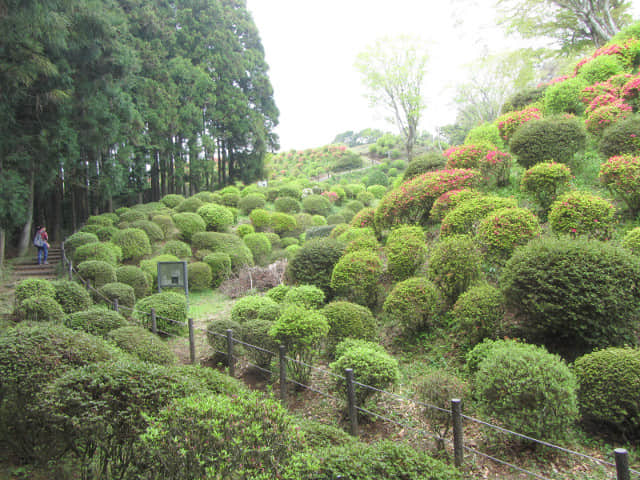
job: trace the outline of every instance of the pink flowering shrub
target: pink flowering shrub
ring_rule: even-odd
[[[473,186],[477,181],[480,174],[477,170],[463,169],[451,169],[430,172],[420,175],[402,183],[399,187],[387,193],[381,200],[376,210],[375,217],[376,230],[381,231],[396,225],[405,223],[412,224],[424,224],[428,219],[430,210],[436,198],[448,191]]]
[[[447,159],[446,168],[452,169],[457,168],[478,168],[478,161],[488,153],[490,147],[483,145],[473,145],[469,144],[465,145],[455,146],[448,149],[444,152],[444,155]]]
[[[554,233],[576,236],[583,235],[600,240],[607,240],[611,238],[615,224],[615,208],[609,201],[588,192],[574,191],[565,194],[552,204],[548,217],[551,228]]]
[[[354,227],[362,228],[369,227],[374,228],[375,209],[371,207],[366,207],[368,208],[364,208],[354,215],[349,224]]]
[[[329,200],[331,204],[335,204],[339,199],[339,194],[333,191],[325,191],[321,193],[321,195]]]
[[[530,107],[519,111],[511,112],[498,118],[496,121],[499,132],[504,141],[508,142],[517,128],[524,123],[530,120],[543,118],[540,109],[534,107]]]
[[[444,193],[435,200],[430,212],[430,220],[436,222],[441,221],[447,213],[460,203],[468,199],[477,198],[483,195],[481,192],[467,188],[448,191]]]
[[[482,176],[482,180],[485,186],[492,188],[497,186],[499,187],[507,185],[509,178],[512,161],[512,156],[508,153],[495,150],[491,150],[482,158],[478,162],[478,167]]]
[[[623,86],[621,91],[621,95],[632,107],[634,112],[640,111],[640,75],[635,76],[637,77],[632,78]]]
[[[640,210],[640,157],[629,155],[611,157],[601,166],[599,176],[602,183],[613,193],[617,195],[625,202],[629,209],[631,214],[635,217]]]
[[[632,112],[632,107],[623,101],[618,99],[610,103],[595,109],[586,114],[585,124],[588,131],[594,135],[601,136],[604,130],[609,126],[618,121],[626,118],[630,116]]]

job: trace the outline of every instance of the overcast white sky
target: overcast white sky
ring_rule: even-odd
[[[396,132],[395,127],[384,120],[386,114],[370,109],[359,75],[354,66],[356,56],[381,37],[406,34],[419,36],[427,42],[430,59],[427,68],[425,95],[428,104],[419,129],[435,133],[435,127],[452,123],[456,112],[451,100],[455,84],[464,81],[464,65],[479,57],[485,49],[495,52],[509,47],[495,21],[494,0],[460,0],[438,1],[415,0],[324,0],[247,0],[247,4],[259,31],[267,60],[276,103],[280,111],[280,123],[276,130],[279,135],[282,150],[311,148],[329,144],[338,133],[350,130],[357,131],[370,127]]]

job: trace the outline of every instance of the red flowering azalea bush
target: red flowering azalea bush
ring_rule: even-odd
[[[521,191],[529,195],[540,208],[545,218],[548,210],[552,203],[556,200],[557,196],[569,188],[572,176],[569,167],[563,164],[554,162],[544,162],[536,165],[525,171],[521,180]]]
[[[446,168],[452,169],[455,168],[477,168],[479,160],[486,156],[486,155],[491,148],[485,145],[462,145],[449,148],[444,153],[444,155],[447,159]]]
[[[515,131],[519,126],[530,120],[542,118],[542,114],[539,108],[534,107],[530,107],[519,111],[511,112],[498,118],[496,121],[499,132],[504,141],[508,142]]]
[[[362,228],[369,227],[374,228],[375,213],[375,209],[371,207],[367,207],[359,211],[351,220],[350,225],[354,227],[358,227]]]
[[[512,156],[508,153],[495,150],[491,150],[482,158],[478,160],[478,167],[482,176],[482,180],[485,185],[490,188],[504,186],[508,183],[510,171],[512,163]]]
[[[375,212],[375,220],[376,230],[381,231],[399,224],[424,224],[427,220],[435,199],[447,191],[473,186],[480,174],[477,170],[463,169],[451,169],[430,172],[420,175],[402,183],[399,187],[386,194],[381,200]]]
[[[477,198],[483,195],[481,192],[467,188],[457,189],[446,192],[436,199],[430,211],[430,219],[435,222],[441,221],[448,212],[464,201],[473,198]]]
[[[626,204],[634,217],[640,210],[640,157],[631,155],[623,155],[609,158],[601,167],[599,176],[602,183],[608,187],[610,191],[619,196]]]
[[[615,224],[615,208],[610,202],[600,197],[587,192],[573,191],[563,195],[552,205],[549,214],[549,223],[553,232],[560,234],[567,234],[575,236],[582,235],[601,240],[611,239]]]
[[[517,247],[523,245],[536,236],[540,234],[541,230],[538,218],[529,209],[519,208],[505,208],[494,211],[480,221],[477,232],[476,239],[482,251],[490,258],[500,262],[506,261]]]
[[[640,108],[640,75],[638,75],[631,79],[622,87],[621,94],[624,99],[630,104],[636,113]]]
[[[620,120],[627,118],[632,114],[632,107],[619,98],[609,103],[587,112],[585,123],[587,130],[594,135],[601,136],[606,128]]]

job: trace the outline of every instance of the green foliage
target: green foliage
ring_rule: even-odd
[[[617,55],[601,55],[594,58],[579,68],[577,77],[584,80],[585,85],[592,85],[599,82],[605,82],[611,77],[618,74],[624,73],[624,68]]]
[[[237,226],[236,231],[237,234],[242,238],[247,235],[250,234],[255,233],[255,230],[252,224],[245,223]]]
[[[349,338],[336,346],[336,360],[328,365],[335,375],[344,376],[346,368],[352,368],[354,375],[354,380],[359,383],[383,390],[396,383],[399,379],[400,373],[398,361],[384,350],[379,344],[362,340],[355,341]],[[356,401],[358,406],[364,406],[364,401],[375,392],[368,388],[356,388]],[[347,392],[343,385],[344,381],[340,378],[338,382],[341,391]]]
[[[170,208],[174,208],[178,206],[184,199],[185,198],[181,195],[177,194],[169,194],[164,196],[161,200],[161,202],[165,205]]]
[[[98,289],[99,297],[106,300],[111,307],[114,303],[117,298],[119,306],[133,308],[136,298],[134,288],[127,284],[118,282],[111,282],[113,283],[108,283],[102,286]]]
[[[543,98],[545,89],[548,88],[544,85],[535,87],[525,89],[517,92],[506,99],[501,111],[504,113],[519,110]]]
[[[56,298],[56,292],[54,284],[48,280],[37,278],[28,278],[20,281],[15,287],[14,296],[16,304],[19,304],[26,299],[35,296],[47,296],[51,298]]]
[[[328,299],[333,297],[333,292],[330,286],[332,272],[336,264],[341,257],[344,251],[344,244],[332,238],[319,238],[310,240],[304,244],[293,259],[288,263],[286,273],[287,277],[295,284],[305,284],[314,285],[322,289],[325,293]]]
[[[245,393],[235,396],[220,395],[196,396],[177,400],[168,407],[155,414],[150,420],[150,427],[142,437],[142,444],[148,458],[148,470],[152,478],[174,479],[195,478],[230,478],[263,479],[280,477],[282,471],[292,453],[299,448],[297,436],[287,410],[277,401],[263,398],[257,393]]]
[[[482,184],[485,189],[508,186],[512,163],[512,158],[510,154],[496,150],[490,150],[485,157],[481,157],[478,161],[478,167],[482,176]]]
[[[367,191],[373,194],[376,199],[381,199],[387,191],[387,187],[380,184],[381,185],[371,185],[367,187]],[[444,157],[442,157],[441,161],[444,161]],[[407,171],[408,169],[410,167],[407,167]],[[436,169],[435,166],[434,169]]]
[[[624,155],[626,156],[617,156],[609,158],[600,168],[599,177],[602,183],[608,187],[610,191],[619,196],[626,204],[629,209],[631,215],[635,216],[640,210],[640,156]]]
[[[244,242],[251,252],[254,260],[259,265],[267,265],[272,249],[269,239],[265,233],[249,233],[242,238]]]
[[[109,242],[113,236],[119,229],[116,227],[106,226],[108,227],[100,227],[96,229],[95,234],[101,242]]]
[[[449,304],[453,305],[461,294],[467,290],[471,285],[481,278],[481,257],[470,237],[462,235],[454,235],[440,240],[432,249],[428,265],[428,276],[438,287]]]
[[[161,227],[154,222],[147,220],[138,220],[140,221],[131,222],[129,225],[130,228],[136,228],[142,230],[146,233],[148,238],[151,243],[159,242],[165,239],[165,234]]]
[[[616,223],[615,208],[609,201],[588,192],[573,191],[565,194],[558,198],[551,206],[548,217],[551,228],[556,234],[583,235],[602,240],[611,239]]]
[[[531,120],[536,120],[542,118],[542,114],[538,108],[534,107],[530,107],[522,110],[510,112],[500,117],[495,121],[501,137],[505,143],[509,143],[513,135],[521,125]]]
[[[178,359],[166,343],[149,331],[141,327],[130,325],[111,330],[106,334],[106,338],[115,343],[118,347],[140,359],[142,361],[160,365],[172,365],[177,363]]]
[[[538,163],[552,161],[568,164],[572,164],[575,154],[585,149],[586,141],[586,132],[583,122],[573,117],[554,117],[528,121],[515,131],[510,141],[510,152],[515,155],[519,164],[525,168],[530,168]]]
[[[121,248],[124,261],[125,260],[129,260],[138,261],[147,255],[151,255],[151,247],[149,239],[145,231],[137,228],[127,228],[115,233],[112,238],[112,242]]]
[[[412,277],[397,283],[387,297],[382,308],[389,318],[400,324],[407,333],[418,333],[434,326],[441,304],[439,292],[435,284],[423,277]]]
[[[540,343],[571,358],[596,348],[636,343],[635,331],[637,320],[639,292],[636,285],[640,278],[640,260],[624,248],[594,240],[565,238],[535,239],[516,251],[503,270],[500,282],[509,310],[520,320],[519,330],[522,337],[533,343]]]
[[[495,419],[507,428],[532,437],[553,442],[565,439],[578,414],[576,391],[576,381],[568,366],[556,355],[551,354],[541,347],[513,342],[507,343],[496,342],[490,350],[486,358],[479,363],[478,370],[473,378],[474,389],[479,411],[486,418]],[[513,440],[518,443],[524,440]]]
[[[489,259],[494,259],[501,264],[506,261],[517,247],[523,245],[541,233],[541,228],[537,217],[529,209],[519,208],[505,208],[492,211],[478,224],[476,239],[477,243]]]
[[[140,262],[140,268],[144,271],[146,276],[150,279],[150,283],[153,285],[154,289],[157,287],[157,266],[159,262],[176,262],[180,261],[178,257],[172,255],[166,254],[161,254],[149,259],[145,259]]]
[[[500,150],[504,149],[505,146],[499,130],[498,126],[493,123],[486,123],[472,128],[467,135],[464,141],[465,145],[490,145]]]
[[[640,351],[636,348],[618,348],[612,347],[587,354],[575,360],[573,367],[578,383],[578,401],[583,418],[595,429],[600,432],[604,428],[620,434],[625,440],[636,439],[638,435],[638,426],[640,426]]]
[[[119,214],[121,222],[127,223],[131,223],[137,221],[141,221],[148,220],[148,214],[141,210],[133,209],[129,209],[124,211]]]
[[[198,232],[193,237],[192,245],[197,249],[205,249],[214,252],[223,252],[228,254],[231,260],[233,271],[237,271],[244,266],[253,266],[254,260],[251,251],[246,245],[241,238],[233,234],[217,232]]]
[[[450,313],[453,329],[462,347],[466,349],[474,347],[486,338],[499,338],[505,331],[505,301],[501,291],[497,288],[487,283],[480,283],[473,286],[459,296]]]
[[[203,261],[208,264],[211,269],[212,275],[212,284],[213,288],[219,287],[223,281],[230,277],[232,272],[231,265],[231,258],[228,253],[220,252],[214,252],[204,256]]]
[[[51,282],[55,290],[55,299],[62,308],[65,314],[69,314],[88,309],[92,303],[91,297],[85,288],[76,282],[65,280],[59,280]]]
[[[69,328],[75,330],[80,330],[96,336],[104,337],[112,330],[130,325],[126,319],[120,314],[111,309],[104,306],[92,306],[86,310],[73,313],[66,318],[64,323]]]
[[[65,315],[64,311],[58,302],[53,297],[41,295],[41,296],[36,295],[25,299],[17,307],[16,312],[18,319],[22,321],[45,322],[61,323]]]
[[[581,100],[581,92],[588,84],[584,78],[575,77],[550,85],[545,91],[543,99],[544,109],[545,115],[551,115],[565,113],[579,115],[584,112],[584,105]],[[558,158],[553,159],[560,161]]]
[[[211,287],[212,283],[212,270],[208,263],[204,262],[194,262],[187,265],[188,279],[188,286],[190,291],[194,291],[205,290]]]
[[[183,294],[167,291],[154,294],[137,301],[134,310],[134,318],[138,321],[145,325],[150,325],[150,318],[151,308],[155,309],[157,320],[157,326],[159,331],[168,334],[182,334],[186,329],[185,325],[187,318],[187,307],[186,298]]]
[[[377,293],[378,281],[382,272],[382,263],[378,255],[374,252],[367,250],[361,250],[346,254],[336,263],[331,276],[331,281],[330,285],[336,296],[341,297],[352,302],[369,307],[373,307],[377,301]]]
[[[204,232],[206,228],[205,222],[201,216],[195,213],[187,212],[183,213],[178,213],[172,216],[173,221],[176,227],[179,231],[182,239],[186,242],[191,242],[193,235],[199,232]]]
[[[298,303],[310,309],[314,309],[321,308],[325,299],[325,294],[323,290],[314,285],[300,285],[288,289],[282,301],[284,303]]]
[[[284,284],[280,284],[268,290],[265,294],[266,297],[270,298],[278,303],[282,303],[286,294],[290,289],[290,286]]]
[[[636,114],[625,119],[619,121],[604,130],[599,145],[599,150],[605,158],[627,154],[636,156],[640,155],[640,120],[640,115]]]
[[[195,213],[200,207],[204,205],[204,202],[198,198],[194,196],[195,197],[190,197],[185,199],[181,202],[174,208],[176,212],[183,213]]]
[[[361,228],[375,228],[375,209],[371,207],[361,209],[357,214],[356,213],[353,217],[350,222],[350,226]],[[339,218],[332,219],[329,216],[328,221],[329,224],[335,224],[342,223]]]
[[[285,213],[291,214],[300,212],[302,207],[299,201],[292,197],[286,196],[284,197],[278,197],[274,202],[274,207],[275,211]]]
[[[230,209],[224,206],[212,203],[207,203],[197,209],[196,213],[202,217],[205,223],[206,229],[207,231],[227,232],[234,222],[234,216]]]
[[[268,226],[276,233],[281,236],[282,236],[295,230],[298,225],[295,218],[291,215],[279,212],[273,212],[269,218]]]
[[[479,196],[469,195],[468,199],[463,200],[456,198],[456,206],[447,213],[442,220],[440,230],[441,236],[462,235],[475,233],[479,223],[487,216],[498,209],[513,208],[517,206],[517,201],[510,197],[506,198],[493,195]]]
[[[237,340],[244,340],[245,329],[243,325],[229,318],[217,318],[208,323],[206,329],[207,341],[214,351],[212,356],[216,362],[228,365],[227,349],[228,349],[227,331],[232,330],[232,337]],[[244,348],[239,344],[234,342],[233,349],[234,356],[242,354]]]
[[[117,214],[113,213],[105,213],[98,215],[93,215],[88,217],[86,222],[90,225],[110,226],[114,226],[114,224],[118,222],[119,218]]]
[[[411,277],[424,263],[426,259],[426,239],[422,228],[415,226],[407,226],[400,226],[392,230],[387,239],[384,251],[387,257],[387,268],[389,272],[396,281],[400,281]]]
[[[335,301],[328,304],[322,308],[321,312],[325,317],[329,325],[329,332],[326,347],[329,354],[333,354],[336,345],[346,338],[359,339],[370,341],[375,340],[377,333],[376,319],[368,308],[358,304],[345,301]]]
[[[275,353],[279,352],[279,344],[268,333],[275,322],[268,320],[257,318],[247,321],[243,326],[244,333],[243,336],[243,341],[248,344],[260,347],[260,349],[246,347],[245,353],[251,362],[264,369],[269,369]]]
[[[640,255],[640,227],[635,227],[627,232],[621,241],[621,245],[629,250],[636,255]]]
[[[75,251],[79,246],[84,245],[90,243],[95,243],[99,242],[98,236],[92,233],[84,232],[76,232],[66,239],[64,243],[64,247],[67,257],[73,259]]]
[[[152,276],[147,276],[141,268],[130,265],[121,266],[116,269],[116,281],[122,283],[127,284],[133,287],[136,299],[140,299],[148,295],[151,290]]]
[[[327,216],[331,211],[332,206],[328,199],[321,195],[313,194],[314,195],[309,195],[303,198],[302,203],[302,207],[304,211],[310,214],[315,215],[320,215]]]
[[[244,215],[248,215],[252,211],[257,208],[262,208],[265,206],[266,200],[265,196],[260,193],[250,193],[240,199],[238,203],[238,207]]]
[[[520,187],[522,191],[532,198],[540,208],[542,217],[546,219],[549,208],[559,195],[568,189],[570,185],[571,173],[570,168],[561,163],[551,162],[543,162],[535,165],[525,171],[522,177]]]
[[[459,204],[469,199],[474,199],[482,196],[482,192],[466,188],[461,189],[457,189],[446,192],[439,196],[435,201],[430,211],[430,220],[434,222],[442,221],[442,220],[447,213],[452,210]]]
[[[472,169],[470,168],[477,169],[479,166],[479,160],[487,155],[488,152],[492,149],[493,145],[482,144],[478,145],[466,144],[465,145],[455,146],[448,149],[444,152],[444,155],[447,159],[446,167],[449,169]]]
[[[276,320],[280,314],[281,308],[277,301],[268,296],[250,295],[238,299],[234,304],[231,310],[230,319],[240,324],[243,324],[250,320],[257,319],[272,321]]]
[[[87,260],[97,260],[104,261],[115,266],[122,260],[123,256],[122,249],[118,246],[110,242],[94,242],[78,246],[74,252],[73,259],[75,263],[80,263]]]
[[[105,284],[114,282],[117,280],[116,275],[116,270],[114,266],[106,262],[97,260],[89,260],[81,263],[77,266],[78,273],[81,278],[89,281],[92,287],[99,288]]]
[[[187,243],[177,240],[170,240],[162,247],[161,252],[163,254],[169,254],[184,260],[192,256],[192,252],[191,247]]]

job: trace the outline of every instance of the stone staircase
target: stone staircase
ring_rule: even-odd
[[[55,279],[57,270],[62,258],[62,252],[59,244],[51,244],[48,253],[48,264],[37,265],[37,258],[35,252],[33,256],[23,258],[18,260],[14,263],[13,274],[14,283],[27,278],[32,278]]]

